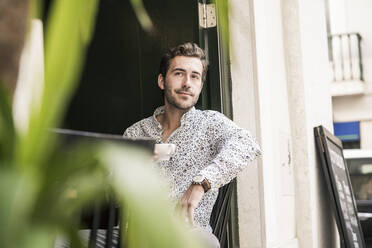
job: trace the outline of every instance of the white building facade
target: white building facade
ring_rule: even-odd
[[[341,123],[355,122],[359,129],[359,145],[355,148],[368,149],[372,149],[372,53],[372,29],[369,27],[372,20],[371,12],[372,8],[372,2],[367,0],[329,0],[329,21],[331,34],[359,34],[361,39],[360,44],[360,56],[356,51],[356,45],[355,40],[351,40],[350,49],[345,38],[342,44],[337,40],[333,40],[334,60],[335,64],[339,65],[343,64],[344,70],[344,78],[340,78],[340,68],[336,68],[336,80],[332,79],[333,103],[333,114],[335,123]],[[356,77],[350,79],[350,67]],[[360,59],[361,61],[362,71],[358,71],[358,65]],[[339,56],[342,52],[342,58]],[[362,77],[358,77],[360,73]]]

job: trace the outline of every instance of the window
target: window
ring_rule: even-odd
[[[355,158],[346,160],[348,165],[351,180],[354,193],[356,200],[372,200],[372,157],[370,158]]]

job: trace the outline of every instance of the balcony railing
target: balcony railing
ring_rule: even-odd
[[[362,38],[359,33],[344,33],[342,34],[334,34],[329,36],[330,45],[331,49],[329,54],[330,58],[331,67],[333,74],[333,81],[364,81],[363,72],[363,68],[361,46],[361,42]]]

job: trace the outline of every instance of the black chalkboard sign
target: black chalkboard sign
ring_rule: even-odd
[[[346,163],[343,154],[342,142],[323,127],[319,126],[314,128],[314,133],[319,156],[332,202],[335,212],[334,210],[337,225],[340,235],[341,243],[342,247],[351,248],[365,248],[362,230],[357,214],[356,202],[354,196]]]

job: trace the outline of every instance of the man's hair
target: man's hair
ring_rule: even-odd
[[[202,74],[202,82],[205,82],[208,67],[205,54],[203,50],[196,44],[195,43],[187,42],[188,43],[181,44],[175,47],[168,50],[163,56],[161,60],[159,70],[159,74],[161,74],[165,78],[170,65],[170,61],[177,56],[182,56],[199,58],[202,64],[203,69]]]

